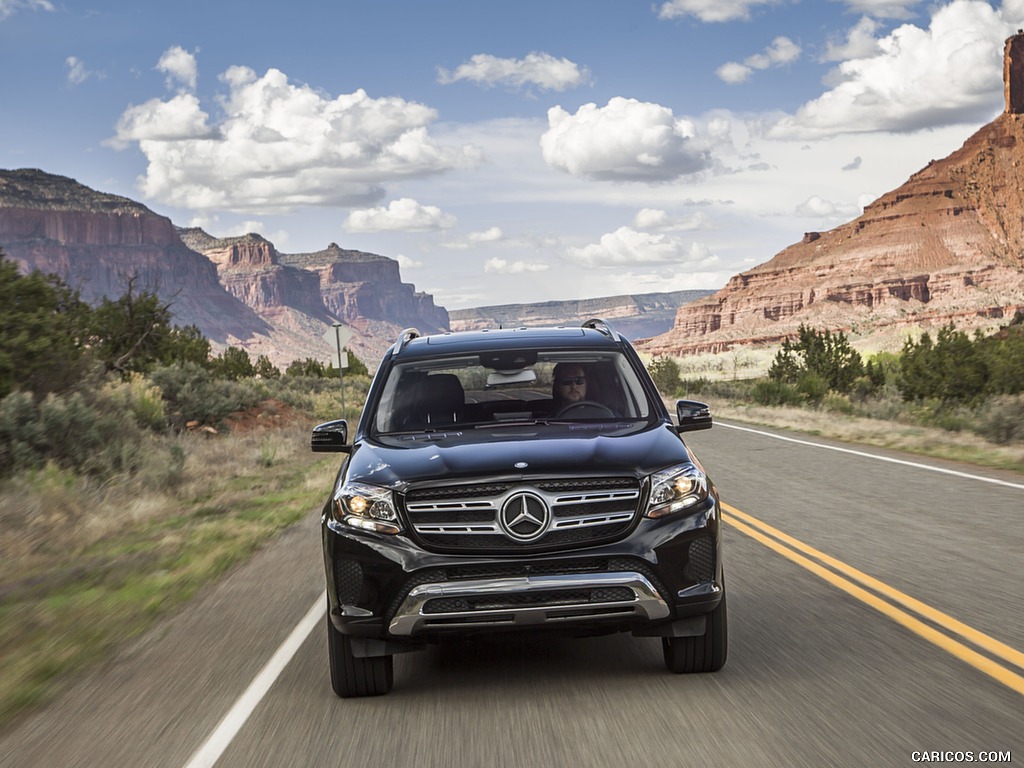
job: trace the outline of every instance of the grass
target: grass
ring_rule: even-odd
[[[180,437],[187,461],[178,487],[156,494],[129,481],[98,486],[52,467],[13,480],[0,489],[0,727],[4,727],[28,709],[49,701],[68,677],[105,658],[123,642],[137,636],[190,599],[201,588],[253,554],[278,532],[318,509],[337,457],[315,460],[308,452],[308,429],[294,428],[206,438]]]

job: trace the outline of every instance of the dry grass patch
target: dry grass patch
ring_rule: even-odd
[[[28,707],[47,700],[66,676],[84,668],[182,604],[200,588],[265,544],[281,529],[318,510],[325,483],[334,469],[335,457],[315,460],[308,451],[308,427],[304,425],[275,429],[253,429],[242,434],[214,436],[184,435],[175,439],[183,461],[173,484],[147,485],[145,473],[100,485],[52,467],[17,477],[0,487],[0,727]],[[153,454],[167,457],[166,445]]]

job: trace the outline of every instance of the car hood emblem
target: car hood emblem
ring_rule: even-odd
[[[533,493],[521,492],[509,497],[501,508],[499,523],[502,529],[509,538],[521,542],[529,542],[535,540],[544,534],[550,522],[550,511],[543,499]]]

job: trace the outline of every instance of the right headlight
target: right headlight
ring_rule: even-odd
[[[357,482],[347,482],[334,493],[334,516],[337,521],[353,527],[382,533],[395,534],[401,532],[402,528],[397,512],[393,493],[388,489]]]
[[[686,463],[667,468],[650,476],[651,492],[645,516],[649,518],[659,518],[694,507],[708,498],[708,482],[705,473],[692,463]]]

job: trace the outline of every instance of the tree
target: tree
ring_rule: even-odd
[[[844,333],[840,331],[834,334],[827,329],[820,332],[801,324],[798,330],[798,339],[794,342],[784,341],[769,371],[769,377],[777,382],[796,383],[811,374],[825,384],[828,390],[847,394],[853,387],[854,382],[863,374],[863,362],[858,352],[853,349]],[[821,385],[816,381],[815,390]]]
[[[281,377],[281,372],[279,368],[273,364],[271,360],[265,355],[260,355],[257,359],[254,368],[255,374],[261,378],[266,379],[275,379]]]
[[[905,400],[937,399],[946,404],[966,403],[979,398],[985,390],[989,377],[989,367],[977,342],[973,342],[965,333],[956,331],[954,324],[950,323],[940,329],[934,343],[926,332],[917,344],[908,338],[901,355],[899,388]]]
[[[211,360],[210,365],[211,372],[218,377],[237,381],[243,378],[251,378],[255,376],[256,370],[252,364],[247,351],[243,348],[227,347],[222,353]]]
[[[211,347],[209,342],[196,325],[192,324],[182,327],[176,326],[171,330],[164,353],[163,362],[168,365],[174,365],[183,366],[190,363],[202,366],[208,366],[210,357]]]
[[[287,367],[285,371],[285,376],[302,376],[324,378],[327,374],[327,369],[322,362],[312,358],[306,358],[303,360],[293,360]],[[334,372],[337,373],[337,368]]]
[[[25,388],[38,397],[68,388],[80,379],[87,365],[86,342],[90,308],[56,276],[34,271],[27,275],[20,274],[17,265],[0,251],[0,399],[16,389]]]
[[[168,355],[172,340],[172,334],[170,304],[164,302],[154,293],[147,291],[136,292],[134,275],[128,281],[126,292],[116,300],[104,299],[92,312],[90,326],[94,352],[106,370],[116,372],[126,377],[132,372],[146,372]]]
[[[679,364],[672,358],[666,355],[659,355],[655,357],[647,368],[659,392],[669,396],[674,395],[681,385]]]

